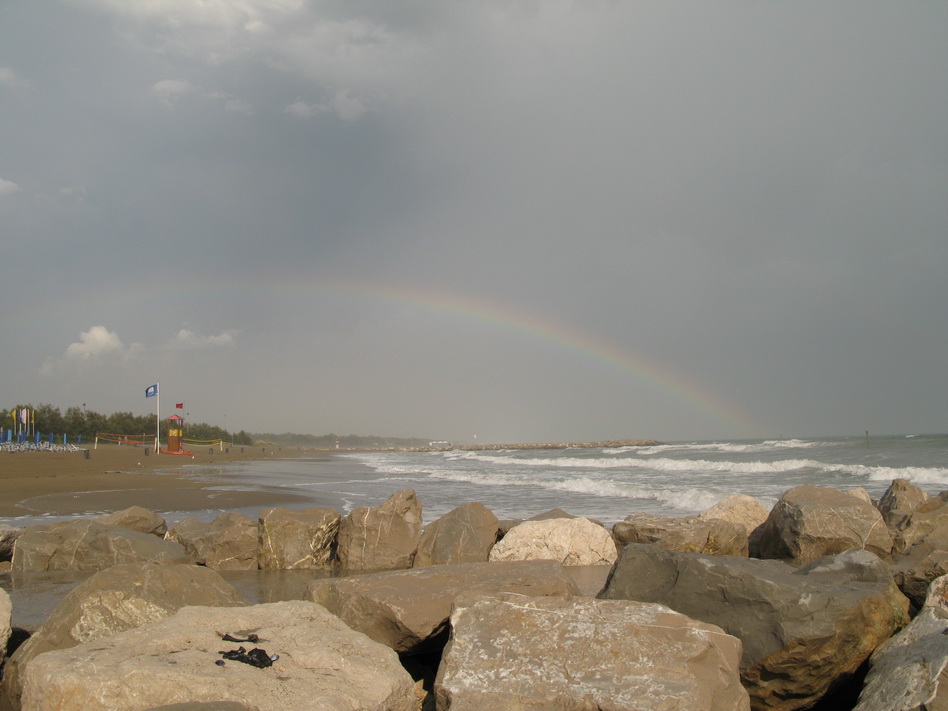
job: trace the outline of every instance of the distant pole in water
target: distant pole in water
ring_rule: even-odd
[[[869,432],[867,429],[865,433],[866,435],[866,442],[868,448],[869,446]]]

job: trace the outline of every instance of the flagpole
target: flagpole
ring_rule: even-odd
[[[160,383],[156,383],[156,431],[155,450],[156,454],[159,453],[160,424]]]

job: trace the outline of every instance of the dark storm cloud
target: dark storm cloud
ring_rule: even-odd
[[[4,316],[4,361],[28,375],[7,398],[69,405],[108,390],[101,409],[136,408],[139,386],[160,377],[206,402],[207,416],[255,430],[290,428],[501,440],[656,436],[661,438],[938,430],[946,417],[940,371],[946,346],[945,283],[948,170],[945,8],[936,4],[842,3],[443,3],[70,0],[45,11],[21,4],[0,9],[0,128],[7,140],[0,161],[0,218],[18,257],[1,268],[12,301]],[[589,356],[598,347],[624,353],[626,368]],[[752,432],[721,413],[743,412]],[[376,285],[372,289],[333,289],[338,283]],[[171,349],[181,332],[194,349]],[[478,307],[451,309],[452,298]],[[570,333],[568,347],[549,333]]]

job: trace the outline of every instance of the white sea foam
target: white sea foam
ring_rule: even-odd
[[[493,466],[483,470],[488,474],[471,473],[435,464],[403,464],[380,457],[366,456],[362,459],[379,473],[397,477],[421,474],[442,478],[471,477],[472,481],[479,478],[506,485],[522,485],[536,481],[521,474],[524,470],[573,471],[613,471],[618,470],[691,473],[754,474],[768,475],[809,470],[815,474],[828,473],[861,477],[880,482],[903,478],[914,482],[934,484],[948,484],[948,468],[936,467],[894,467],[822,462],[810,459],[785,459],[768,462],[757,460],[743,462],[728,460],[718,461],[703,459],[677,459],[666,457],[657,457],[641,459],[589,458],[566,457],[558,458],[534,458],[528,459],[466,452],[448,459],[466,459]]]
[[[831,440],[771,440],[759,442],[718,442],[601,449],[479,451],[455,451],[431,453],[368,453],[351,455],[375,471],[377,488],[385,488],[390,495],[396,486],[415,489],[424,500],[434,502],[428,512],[478,499],[513,518],[558,506],[603,520],[619,520],[635,510],[675,515],[701,511],[732,493],[745,493],[771,505],[789,488],[808,483],[838,488],[866,487],[874,497],[881,496],[890,481],[904,477],[932,493],[948,487],[948,454],[945,439],[900,437],[880,441],[870,446],[858,438]]]
[[[502,457],[487,455],[479,455],[474,457],[462,457],[468,459],[473,459],[486,464],[503,465],[520,468],[561,469],[599,470],[622,469],[645,469],[661,471],[691,471],[748,473],[757,472],[781,472],[808,468],[820,470],[830,470],[835,466],[808,459],[779,460],[774,462],[754,461],[747,462],[727,461],[717,461],[701,459],[647,458],[640,459],[624,458],[581,458],[573,457],[551,458],[532,458]]]
[[[493,473],[488,474],[444,470],[432,475],[437,479],[445,481],[470,483],[483,487],[514,487],[529,488],[598,497],[614,501],[618,499],[631,500],[655,501],[665,506],[684,511],[699,511],[711,507],[723,498],[719,492],[701,489],[674,490],[676,489],[633,486],[628,483],[614,480],[601,480],[584,477],[563,479],[525,478],[521,476],[505,475]]]
[[[948,485],[948,468],[922,467],[908,467],[896,468],[876,466],[868,467],[853,467],[855,473],[863,474],[873,481],[890,481],[898,478],[907,479],[912,482],[944,485]]]
[[[763,453],[787,449],[807,449],[826,446],[832,444],[827,442],[791,439],[787,440],[771,440],[755,443],[729,442],[715,442],[666,444],[647,446],[626,446],[615,448],[608,448],[601,450],[606,454],[632,454],[646,456],[665,453],[686,453],[709,452],[738,453]]]

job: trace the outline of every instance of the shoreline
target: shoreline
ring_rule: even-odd
[[[262,508],[305,503],[314,505],[312,497],[275,488],[257,487],[247,491],[213,475],[212,467],[234,463],[303,458],[330,461],[338,454],[359,451],[479,451],[556,449],[655,445],[656,441],[643,439],[575,442],[428,446],[419,448],[331,449],[301,446],[253,445],[232,445],[223,450],[217,447],[198,447],[186,455],[157,453],[141,446],[102,443],[75,451],[44,451],[0,452],[0,524],[9,519],[50,516],[63,517],[100,515],[138,505],[150,510],[184,512]]]
[[[101,444],[96,448],[70,452],[34,452],[0,453],[0,520],[35,515],[68,516],[103,510],[120,510],[134,505],[192,511],[214,508],[234,508],[276,505],[307,500],[299,495],[282,492],[224,490],[216,489],[221,483],[190,468],[245,461],[330,456],[330,451],[304,448],[245,446],[230,447],[226,452],[213,447],[196,449],[191,455],[146,454],[143,447]]]

